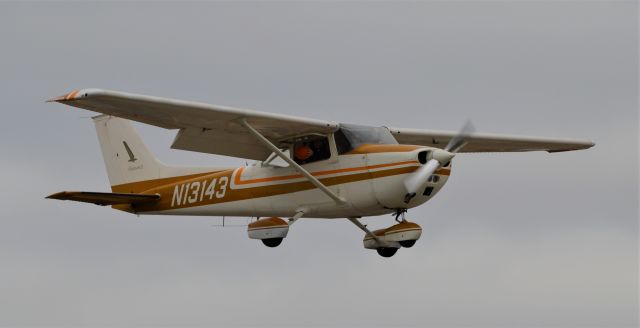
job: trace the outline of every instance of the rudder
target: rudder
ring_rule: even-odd
[[[111,186],[119,185],[132,182],[155,179],[159,178],[162,170],[163,164],[159,162],[146,146],[129,121],[121,118],[105,115],[100,115],[93,118],[108,176]]]

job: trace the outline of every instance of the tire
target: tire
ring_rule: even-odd
[[[262,239],[263,244],[268,247],[272,247],[270,248],[276,247],[280,245],[283,239],[284,238],[270,238],[266,239]]]
[[[417,240],[403,240],[405,241],[400,241],[399,243],[402,247],[409,248],[410,248],[415,245],[416,241]]]
[[[386,258],[391,257],[396,253],[398,249],[397,248],[389,247],[383,247],[375,249],[379,255]]]

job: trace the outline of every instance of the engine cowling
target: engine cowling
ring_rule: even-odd
[[[377,249],[381,247],[410,247],[421,237],[422,229],[418,224],[408,221],[404,221],[387,228],[373,231],[372,233],[380,238],[386,245],[381,245],[378,241],[366,233],[363,240],[364,247],[368,249]]]
[[[263,240],[277,239],[281,240],[287,236],[289,229],[289,225],[286,221],[281,218],[277,217],[271,217],[269,218],[261,219],[256,221],[249,224],[247,228],[248,236],[251,239],[258,239]]]

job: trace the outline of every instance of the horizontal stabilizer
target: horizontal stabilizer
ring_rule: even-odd
[[[63,191],[45,197],[48,199],[69,200],[90,203],[103,206],[107,205],[130,204],[152,203],[157,201],[160,199],[160,195],[154,194],[140,194],[118,193],[96,192],[72,191]]]

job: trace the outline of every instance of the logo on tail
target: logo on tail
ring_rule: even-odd
[[[128,154],[129,158],[128,162],[133,162],[137,161],[137,160],[134,155],[132,151],[126,142],[127,141],[123,141],[123,144]]]

